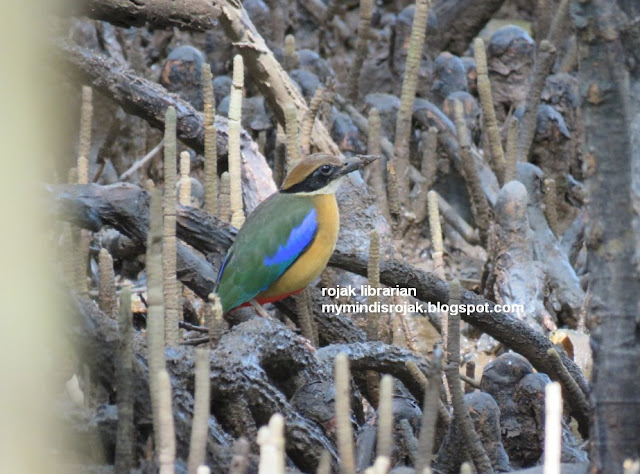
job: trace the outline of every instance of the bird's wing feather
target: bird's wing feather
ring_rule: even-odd
[[[318,228],[316,211],[311,200],[299,197],[276,194],[263,202],[249,217],[238,234],[224,261],[218,276],[217,291],[222,302],[223,310],[227,311],[248,301],[266,289],[280,277],[312,243]]]

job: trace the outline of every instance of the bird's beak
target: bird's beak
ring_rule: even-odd
[[[345,165],[336,173],[340,176],[343,176],[353,171],[355,171],[364,167],[381,157],[378,155],[356,155],[355,157],[349,158],[345,160]]]

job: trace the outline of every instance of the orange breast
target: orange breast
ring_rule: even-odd
[[[336,199],[334,194],[319,194],[312,197],[317,214],[318,230],[313,242],[306,250],[268,289],[256,296],[257,301],[263,300],[276,301],[277,297],[292,294],[305,288],[324,270],[335,247],[339,230],[339,212]]]

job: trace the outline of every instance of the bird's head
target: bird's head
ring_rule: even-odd
[[[322,153],[308,155],[295,166],[287,176],[282,185],[280,192],[294,194],[331,194],[335,193],[342,178],[349,173],[362,168],[379,158],[377,155],[358,155],[354,157],[342,160],[335,156]]]

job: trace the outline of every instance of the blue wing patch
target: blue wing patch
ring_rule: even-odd
[[[265,266],[279,265],[293,261],[306,249],[314,237],[318,227],[316,209],[312,208],[300,225],[296,227],[292,230],[286,243],[280,246],[275,254],[265,257],[263,261]]]

